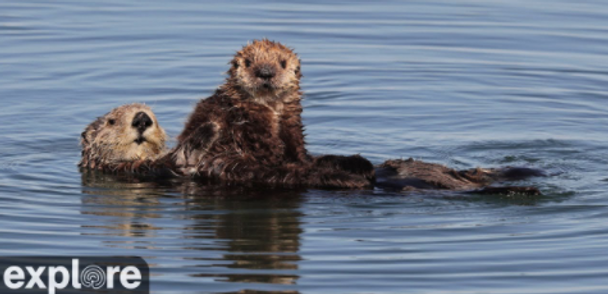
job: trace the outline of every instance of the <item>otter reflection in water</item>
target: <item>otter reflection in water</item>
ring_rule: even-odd
[[[156,193],[157,183],[148,181],[142,181],[140,177],[126,174],[115,175],[93,170],[83,170],[81,176],[83,196],[81,200],[82,204],[81,213],[91,215],[91,219],[95,221],[91,224],[82,226],[89,228],[85,231],[90,231],[94,234],[111,235],[127,237],[153,237],[159,228],[155,227],[151,221],[160,217],[156,210],[159,202],[157,197],[153,197]],[[138,247],[149,246],[141,242]],[[124,246],[129,247],[136,245],[132,243]],[[137,209],[124,209],[135,207]],[[98,232],[101,228],[102,232]]]
[[[85,171],[82,178],[83,192],[87,194],[82,200],[81,214],[95,216],[93,225],[85,225],[87,234],[104,235],[105,246],[142,250],[138,255],[148,256],[150,264],[154,267],[154,251],[175,248],[186,251],[179,256],[193,256],[180,261],[189,266],[192,278],[210,278],[217,281],[247,283],[262,283],[282,285],[291,285],[297,283],[298,275],[294,274],[298,269],[298,263],[302,258],[299,253],[301,244],[301,205],[303,198],[299,190],[254,189],[221,185],[203,185],[190,181],[176,181],[161,185],[142,177],[112,175],[95,171]]]
[[[199,212],[192,215],[194,222],[190,232],[195,232],[197,227],[205,227],[215,223],[215,238],[222,241],[224,252],[220,259],[204,260],[213,262],[215,267],[225,267],[225,270],[204,271],[193,276],[200,277],[210,277],[220,281],[246,283],[295,284],[299,275],[292,274],[298,270],[298,262],[302,259],[299,254],[301,243],[300,236],[303,232],[300,219],[302,215],[300,208],[302,201],[302,195],[297,191],[290,190],[226,189],[225,187],[215,191],[210,191],[209,187],[197,185],[191,185],[188,192],[197,195],[214,195],[210,197],[194,197],[187,209],[191,212]],[[221,213],[207,214],[209,208]],[[193,233],[192,237],[198,238],[197,234]],[[219,263],[221,259],[229,263]],[[231,273],[238,270],[239,273]]]

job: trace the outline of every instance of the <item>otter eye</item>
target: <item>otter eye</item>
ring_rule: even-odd
[[[233,65],[236,70],[239,66],[238,62],[234,61],[233,64]]]
[[[283,59],[280,63],[283,69],[287,68],[286,67],[286,61],[284,60]]]
[[[246,67],[250,67],[251,65],[251,61],[248,59],[246,59],[245,62]]]
[[[297,66],[296,70],[295,68],[295,72],[297,75],[300,71],[300,66]]]
[[[115,119],[109,119],[108,122],[110,125],[114,125],[116,123]]]

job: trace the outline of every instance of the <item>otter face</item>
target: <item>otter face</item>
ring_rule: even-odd
[[[167,137],[164,130],[160,126],[153,112],[148,106],[141,104],[131,104],[121,106],[112,110],[112,111],[90,124],[82,134],[81,143],[83,147],[83,162],[86,155],[90,161],[97,162],[103,164],[137,160],[142,159],[154,159],[165,150],[165,144]]]
[[[251,44],[249,44],[236,54],[232,62],[232,66],[228,73],[230,75],[229,79],[241,88],[256,100],[263,100],[258,102],[277,99],[284,93],[299,90],[299,81],[301,77],[300,66],[300,62],[297,55],[292,50],[281,44],[264,39],[265,40],[256,40]]]

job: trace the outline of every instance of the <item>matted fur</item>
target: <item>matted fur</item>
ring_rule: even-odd
[[[292,50],[277,42],[266,40],[255,40],[236,53],[232,61],[226,82],[210,97],[199,102],[178,138],[178,145],[172,153],[176,167],[182,174],[214,178],[227,182],[253,182],[277,185],[322,187],[331,188],[362,188],[371,186],[374,172],[371,163],[362,157],[335,157],[337,162],[334,166],[329,164],[315,165],[316,160],[309,155],[305,147],[303,127],[301,120],[302,107],[300,102],[302,97],[299,82],[301,75],[299,58]],[[355,173],[351,170],[334,168],[337,166],[353,166],[363,166],[364,173]],[[272,74],[270,78],[261,78],[258,73],[263,70]],[[201,142],[195,146],[192,142]]]
[[[387,169],[393,173],[389,177],[387,173],[387,179],[391,178],[400,180],[405,184],[407,180],[410,187],[414,188],[433,189],[460,190],[468,190],[477,188],[488,185],[493,182],[493,175],[497,171],[489,169],[483,169],[479,168],[461,171],[455,170],[439,164],[423,162],[411,159],[405,160],[388,160],[378,167]]]

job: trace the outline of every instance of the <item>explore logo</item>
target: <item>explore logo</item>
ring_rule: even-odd
[[[118,293],[149,294],[149,268],[147,264],[142,258],[136,257],[31,257],[6,257],[0,258],[0,272],[3,280],[0,284],[0,293],[33,294],[58,294],[81,293]]]

